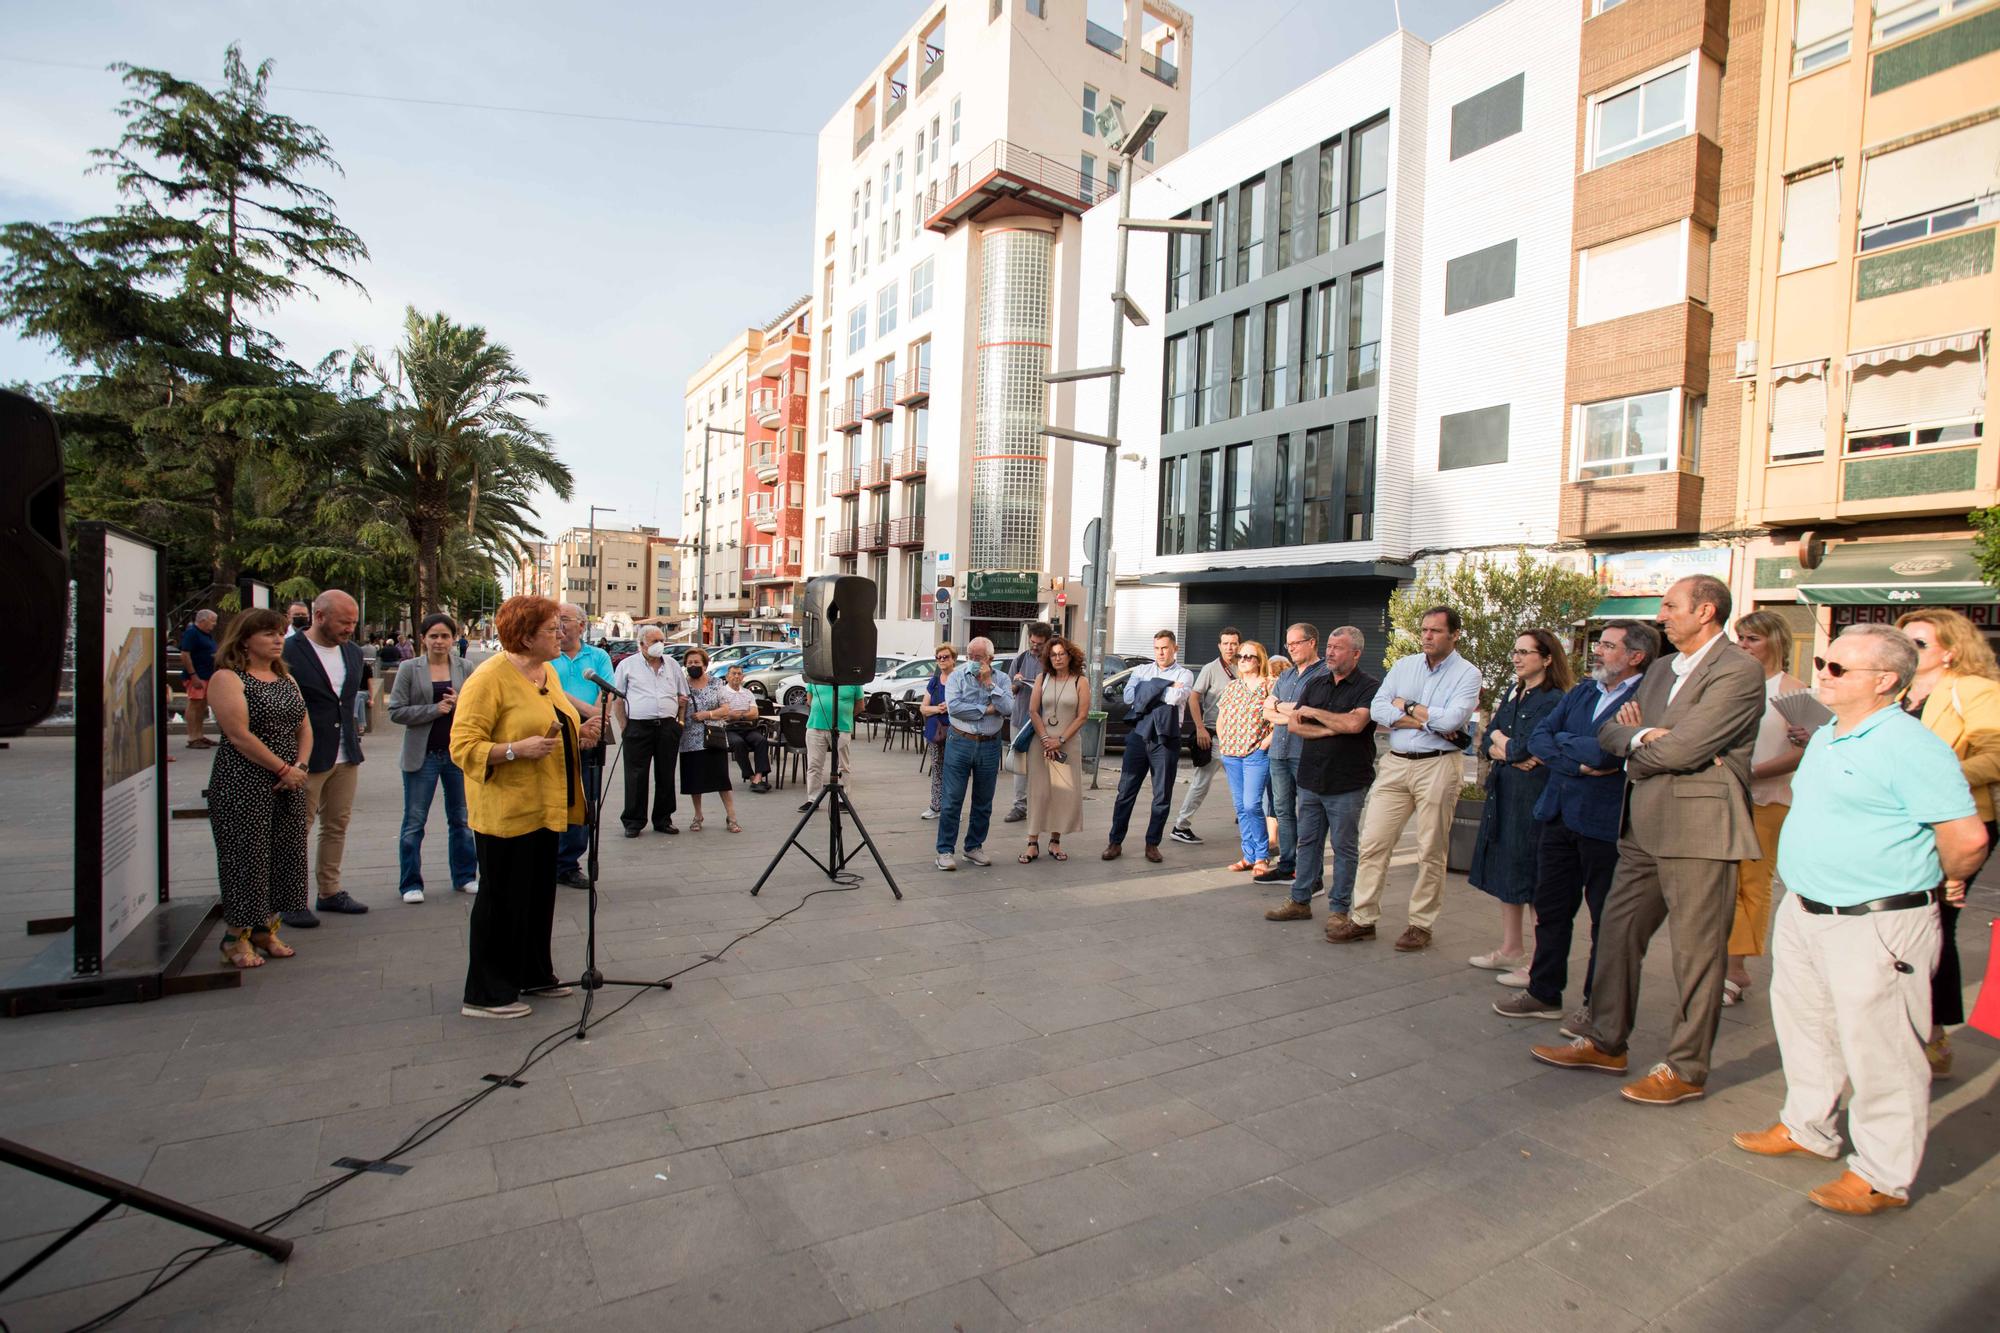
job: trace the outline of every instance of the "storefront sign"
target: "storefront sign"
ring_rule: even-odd
[[[1040,576],[1032,572],[973,572],[968,577],[969,595],[973,600],[1026,602],[1038,600]]]
[[[1898,618],[1912,609],[1909,605],[1876,603],[1855,605],[1835,604],[1828,607],[1835,632],[1846,626],[1856,624],[1893,624]],[[1943,609],[1959,612],[1983,631],[2000,631],[2000,605],[1992,604],[1943,605]],[[1927,607],[1941,604],[1925,603]]]
[[[1608,598],[1660,597],[1678,580],[1697,575],[1708,575],[1728,584],[1731,572],[1732,547],[1712,547],[1696,549],[1641,551],[1598,554],[1593,557],[1593,570],[1601,595]]]

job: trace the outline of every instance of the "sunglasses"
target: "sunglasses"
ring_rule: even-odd
[[[1834,679],[1840,679],[1850,672],[1866,671],[1881,674],[1886,673],[1884,668],[1849,667],[1837,662],[1831,662],[1822,657],[1814,657],[1815,668],[1826,673]]]
[[[1259,660],[1255,654],[1244,653],[1239,655],[1236,659],[1239,662],[1255,662]]]

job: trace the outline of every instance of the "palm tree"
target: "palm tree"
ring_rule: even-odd
[[[447,546],[476,551],[495,561],[511,554],[525,536],[537,535],[531,503],[536,486],[546,486],[565,501],[572,495],[572,475],[550,448],[550,438],[523,415],[523,407],[547,405],[506,347],[489,341],[483,327],[458,324],[442,313],[426,316],[407,308],[403,340],[386,367],[370,349],[358,349],[350,370],[351,408],[342,428],[363,433],[370,486],[403,520],[415,549],[414,608],[419,615],[441,608]],[[447,543],[447,533],[462,512],[465,544]]]

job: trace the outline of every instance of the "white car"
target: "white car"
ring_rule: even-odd
[[[918,694],[922,694],[922,681],[890,680],[892,675],[917,663],[924,667],[923,676],[928,675],[932,659],[915,657],[907,654],[887,654],[876,657],[876,677],[862,687],[864,700],[869,694],[889,692],[892,684],[900,687],[914,683]],[[808,698],[805,677],[801,673],[788,676],[779,682],[775,692],[781,707],[791,709],[806,708]],[[898,692],[892,697],[899,698],[908,697]]]

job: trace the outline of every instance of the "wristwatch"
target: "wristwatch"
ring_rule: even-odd
[[[1402,712],[1405,717],[1413,715],[1414,709],[1416,705],[1414,701],[1406,700],[1403,705]]]
[[[513,747],[510,743],[504,750],[505,759],[510,763],[516,761],[516,755]]]

